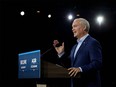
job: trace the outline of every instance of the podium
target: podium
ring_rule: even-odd
[[[65,68],[57,64],[52,63],[47,61],[41,60],[41,77],[44,78],[70,78],[70,76],[68,74],[69,71]]]

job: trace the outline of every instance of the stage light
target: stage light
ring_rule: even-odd
[[[25,14],[24,10],[23,12],[22,10],[20,13],[21,16],[24,16]]]
[[[77,14],[78,17],[81,15]]]
[[[48,18],[51,18],[51,14],[50,15],[49,13]]]
[[[37,11],[37,13],[40,13],[40,11]]]
[[[98,16],[97,18],[97,22],[99,23],[100,26],[104,21],[104,17],[102,16]]]
[[[70,15],[68,15],[68,19],[71,20],[73,19],[73,17],[70,13]]]

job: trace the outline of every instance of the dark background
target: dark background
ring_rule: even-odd
[[[83,17],[87,19],[90,23],[91,27],[90,31],[90,35],[97,39],[101,44],[103,49],[103,67],[101,73],[102,83],[102,87],[116,87],[116,77],[115,72],[116,74],[115,67],[116,65],[115,60],[116,38],[115,40],[116,34],[115,36],[116,30],[116,5],[115,0],[95,0],[89,1],[91,0],[57,0],[51,1],[53,0],[1,0],[0,3],[0,47],[1,73],[1,79],[2,83],[0,87],[7,87],[5,86],[14,87],[35,87],[37,82],[38,83],[45,83],[57,85],[62,83],[55,83],[56,80],[59,81],[59,79],[47,79],[18,79],[18,54],[24,52],[40,49],[42,54],[48,49],[52,47],[52,43],[54,39],[58,39],[62,42],[63,40],[66,44],[66,50],[70,51],[69,50],[75,42],[71,29],[71,25],[72,21],[67,20],[67,17],[66,17],[68,13],[73,13],[75,19],[77,14],[81,15],[78,17]],[[105,22],[100,26],[95,22],[95,18],[98,14],[102,14],[105,18]],[[25,11],[25,15],[21,17],[20,13],[21,11]],[[49,13],[53,16],[50,18],[46,17]],[[40,10],[40,13],[38,15],[37,10]],[[65,79],[60,79],[60,81],[64,80]]]

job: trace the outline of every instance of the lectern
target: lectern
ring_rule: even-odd
[[[38,86],[36,87],[40,86],[38,87],[43,87],[43,85],[44,83],[44,86],[49,87],[70,87],[70,79],[68,78],[70,78],[68,74],[69,71],[65,68],[57,64],[52,63],[44,60],[42,58],[41,61],[41,76],[40,80],[42,81],[38,81],[38,85],[37,83]]]
[[[68,70],[65,68],[57,64],[52,63],[44,60],[41,60],[41,77],[44,78],[70,78],[68,74]]]

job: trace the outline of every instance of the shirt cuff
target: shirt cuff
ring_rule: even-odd
[[[80,72],[83,72],[81,67],[80,68],[79,66]]]
[[[59,56],[57,57],[61,58],[64,54],[66,52],[63,52],[57,55]]]

